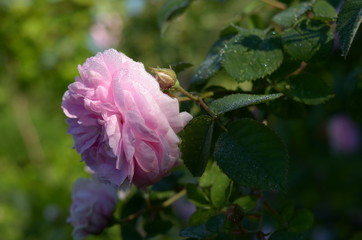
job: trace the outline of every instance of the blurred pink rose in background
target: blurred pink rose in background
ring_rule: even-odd
[[[77,240],[87,237],[88,235],[101,233],[103,229],[111,223],[114,210],[115,210],[117,201],[117,192],[115,187],[109,184],[101,183],[94,180],[86,179],[78,179],[73,186],[72,196],[71,215],[67,220],[74,226],[73,234],[73,238]]]
[[[75,142],[75,148],[89,167],[96,173],[99,178],[120,185],[125,182],[133,183],[139,187],[143,187],[153,184],[169,173],[171,169],[180,163],[179,139],[176,134],[192,119],[191,115],[185,112],[180,113],[178,101],[163,93],[154,77],[145,71],[143,64],[134,61],[122,53],[111,49],[88,59],[84,64],[79,66],[80,77],[76,77],[75,82],[69,85],[68,90],[63,97],[62,109],[68,118],[69,129],[68,133],[72,134]]]
[[[358,152],[361,143],[360,140],[359,128],[357,124],[352,121],[347,115],[341,114],[335,116],[330,119],[327,126],[327,130],[330,144],[333,152],[338,153],[354,153]]]
[[[114,13],[103,14],[98,16],[95,23],[92,26],[90,32],[93,41],[97,48],[101,49],[105,49],[117,46],[120,42],[123,25],[122,19],[118,14]]]

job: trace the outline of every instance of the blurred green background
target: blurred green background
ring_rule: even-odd
[[[164,0],[110,0],[98,1],[76,0],[0,0],[0,129],[2,136],[0,140],[0,240],[41,239],[71,239],[71,227],[66,221],[71,203],[70,194],[73,182],[78,178],[87,175],[76,151],[72,149],[73,141],[70,135],[66,135],[67,125],[60,107],[62,95],[78,73],[77,66],[99,51],[112,47],[123,52],[135,60],[143,62],[146,67],[154,66],[166,67],[170,64],[182,61],[190,62],[196,66],[201,62],[222,28],[235,21],[239,22],[245,27],[266,27],[270,18],[277,10],[251,0],[195,1],[185,14],[171,23],[161,38],[157,22],[157,14]],[[282,120],[271,116],[271,126],[283,137],[291,151],[291,171],[289,196],[298,206],[310,208],[315,214],[316,227],[312,230],[311,239],[323,240],[332,239],[360,239],[362,227],[362,177],[361,142],[353,153],[335,153],[328,142],[327,123],[336,114],[342,114],[353,119],[356,131],[360,137],[361,118],[353,112],[361,112],[361,97],[351,103],[350,99],[362,93],[352,89],[353,85],[361,87],[361,50],[354,46],[346,62],[337,50],[327,64],[315,66],[326,70],[321,73],[325,75],[338,91],[336,99],[324,105],[307,109],[307,116],[299,120]],[[101,239],[115,239],[119,231],[114,228],[104,235]],[[196,68],[192,68],[179,76],[186,83]]]

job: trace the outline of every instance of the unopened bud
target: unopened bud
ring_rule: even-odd
[[[159,84],[161,89],[169,89],[175,85],[177,81],[177,77],[175,72],[171,69],[165,68],[151,68],[152,72],[155,74],[155,78]]]

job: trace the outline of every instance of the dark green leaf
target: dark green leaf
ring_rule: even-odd
[[[304,234],[292,232],[282,231],[278,232],[276,232],[271,235],[269,239],[270,240],[305,240],[305,238]]]
[[[246,94],[235,94],[226,96],[222,98],[220,98],[212,102],[209,107],[212,111],[218,115],[226,112],[234,110],[239,108],[257,104],[276,99],[282,96],[284,94],[277,93],[279,94],[258,95]]]
[[[210,49],[208,54],[206,58],[197,70],[191,80],[191,84],[199,85],[203,84],[217,72],[221,69],[222,65],[221,64],[222,56],[229,40],[235,34],[233,33],[221,37],[216,41]]]
[[[171,20],[179,15],[184,12],[189,5],[190,5],[193,0],[167,0],[167,1],[161,8],[159,12],[158,18],[158,22],[160,29],[163,29],[163,27],[166,22]]]
[[[226,216],[223,214],[219,214],[221,215],[214,216],[209,219],[206,223],[206,227],[207,231],[211,232],[212,233],[218,233],[223,232],[224,228],[224,224],[226,219]]]
[[[255,29],[251,30],[239,29],[239,34],[232,39],[224,50],[225,51],[222,58],[222,65],[227,72],[239,82],[249,81],[264,77],[272,73],[279,67],[282,62],[283,58],[280,42],[280,38],[274,34],[266,35],[264,31]]]
[[[199,239],[205,238],[206,237],[208,233],[207,234],[206,226],[204,225],[199,225],[197,226],[193,226],[182,229],[179,234],[182,237],[189,237]]]
[[[134,195],[123,204],[120,210],[120,214],[121,218],[124,218],[134,213],[139,211],[146,206],[143,198],[141,194],[138,192],[137,191]]]
[[[337,30],[339,34],[339,38],[343,56],[347,56],[348,52],[350,48],[356,33],[362,21],[362,0],[346,0],[342,7],[337,20]]]
[[[175,72],[177,74],[193,66],[193,64],[186,62],[177,62],[179,63],[172,64],[171,67]]]
[[[305,20],[293,28],[287,29],[282,35],[282,39],[285,51],[290,55],[293,59],[301,61],[315,61],[324,60],[330,53],[332,49],[334,36],[332,31],[330,27],[321,21],[313,20]]]
[[[293,119],[302,118],[306,115],[306,112],[305,105],[298,102],[296,102],[287,97],[284,97],[268,103],[268,107],[272,113],[281,118],[289,119]]]
[[[247,119],[234,121],[228,128],[229,132],[221,134],[215,146],[215,159],[222,170],[233,180],[242,185],[253,188],[277,190],[286,190],[288,167],[288,156],[284,145],[274,132],[264,125],[253,120]]]
[[[296,23],[299,18],[310,9],[311,9],[311,3],[309,3],[303,2],[305,3],[300,3],[293,6],[281,12],[273,17],[273,21],[278,24],[284,27],[290,27]]]
[[[299,209],[301,210],[297,210],[292,217],[289,222],[289,230],[293,232],[304,232],[308,230],[312,227],[314,220],[313,214],[308,210],[306,209]]]
[[[121,233],[122,239],[142,240],[143,240],[143,238],[140,233],[139,233],[135,227],[135,224],[127,223],[125,223],[121,225]]]
[[[190,218],[189,223],[189,225],[193,226],[200,225],[204,223],[210,218],[215,215],[215,211],[213,210],[197,209]]]
[[[195,185],[191,184],[187,184],[186,186],[188,199],[196,205],[201,207],[203,206],[207,206],[209,205],[209,201],[204,193]]]
[[[161,219],[159,215],[155,217],[157,218],[155,219],[150,219],[150,217],[147,217],[146,219],[147,221],[144,226],[144,229],[147,234],[147,238],[153,237],[157,235],[165,235],[169,229],[173,226],[172,222],[165,220]]]
[[[287,83],[284,88],[285,93],[291,97],[295,100],[303,103],[312,105],[319,104],[323,103],[328,100],[334,96],[331,91],[329,86],[321,79],[319,79],[312,75],[308,74],[300,74],[292,77],[288,79]]]
[[[182,140],[180,149],[181,147],[182,156],[184,163],[193,175],[194,176],[201,176],[205,169],[210,153],[210,148],[213,129],[213,121],[211,117],[204,115],[198,117],[193,119],[184,129],[180,134]]]
[[[325,0],[319,0],[315,2],[313,6],[314,17],[322,20],[326,20],[330,21],[337,17],[337,13],[335,8]]]
[[[279,214],[282,219],[285,223],[289,223],[290,220],[293,215],[295,210],[295,206],[294,202],[287,202],[289,203],[285,203],[282,209]]]

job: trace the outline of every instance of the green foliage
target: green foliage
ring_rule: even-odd
[[[301,210],[297,210],[291,218],[289,222],[289,230],[293,232],[304,232],[308,230],[312,227],[314,219],[313,215],[309,210],[305,209],[299,209]]]
[[[333,46],[333,34],[329,26],[321,21],[313,20],[304,20],[294,27],[286,30],[282,35],[283,45],[285,50],[291,57],[293,59],[301,61],[315,61],[323,59],[330,54],[330,52]]]
[[[331,21],[335,19],[337,17],[337,13],[335,8],[328,3],[329,2],[323,0],[315,1],[315,2],[313,6],[313,12],[315,16],[315,18],[327,21]]]
[[[192,78],[191,81],[192,84],[199,85],[203,84],[210,78],[218,71],[220,70],[222,66],[221,63],[223,54],[227,45],[227,44],[232,36],[233,35],[226,35],[217,40],[210,49],[208,54],[206,58],[202,64],[201,64]]]
[[[362,0],[346,0],[342,7],[337,20],[337,30],[339,34],[340,42],[343,56],[347,56],[348,53],[360,24],[361,24],[362,20]]]
[[[314,239],[320,229],[331,239],[359,239],[361,224],[357,221],[362,195],[359,187],[361,163],[361,128],[362,118],[360,108],[362,101],[361,48],[350,50],[352,43],[361,39],[359,28],[362,17],[361,0],[346,0],[336,20],[340,42],[334,40],[337,1],[256,1],[252,0],[204,1],[182,0],[144,1],[144,9],[136,13],[131,10],[135,1],[105,1],[99,2],[78,1],[3,1],[0,5],[0,74],[2,78],[0,89],[0,128],[4,137],[0,140],[0,237],[8,240],[71,239],[71,225],[66,222],[71,202],[70,187],[78,176],[89,176],[72,146],[71,136],[65,134],[67,127],[59,107],[62,95],[77,74],[76,66],[103,47],[96,46],[93,33],[101,24],[106,32],[120,32],[118,43],[112,46],[147,66],[173,67],[182,85],[190,84],[191,93],[197,98],[202,98],[216,116],[207,116],[199,101],[182,103],[182,108],[194,114],[194,120],[180,133],[182,158],[186,166],[180,166],[159,182],[147,189],[122,192],[115,217],[115,225],[106,229],[102,234],[88,239],[142,239],[169,240],[183,237],[189,239],[248,239],[295,240]],[[343,145],[359,138],[355,152],[336,152],[331,131],[339,115],[347,117],[356,126],[349,132],[347,120],[343,126]],[[109,18],[111,23],[120,22],[115,31],[110,25],[103,26],[101,20]],[[178,97],[183,101],[186,97],[172,91],[169,96]],[[340,57],[339,44],[343,53],[348,59]],[[289,165],[285,145],[291,158]],[[183,17],[171,23],[181,13]],[[164,33],[168,24],[173,27]]]
[[[291,27],[298,21],[301,16],[311,9],[312,5],[310,2],[302,2],[290,7],[287,9],[274,16],[272,20],[276,23],[284,27]]]
[[[209,204],[209,200],[207,196],[195,185],[191,184],[187,184],[189,185],[186,185],[188,199],[193,202],[196,206],[203,207],[207,207]]]
[[[223,208],[222,207],[226,204],[229,194],[228,194],[231,182],[231,181],[214,163],[213,168],[216,169],[216,173],[214,170],[213,181],[212,186],[210,190],[210,198],[213,206],[217,209]]]
[[[282,96],[282,94],[257,95],[245,94],[232,94],[218,99],[214,101],[210,104],[210,108],[213,112],[217,114],[217,115],[220,114],[240,108],[252,105],[258,104],[276,99]]]
[[[181,150],[183,154],[182,158],[185,164],[194,176],[201,176],[206,166],[208,159],[209,159],[211,142],[213,130],[213,121],[211,117],[204,115],[198,117],[193,119],[185,128],[180,134],[182,140],[181,145]]]
[[[219,138],[216,144],[214,156],[219,166],[231,179],[244,186],[252,188],[262,189],[281,190],[285,191],[287,186],[288,158],[286,150],[279,138],[267,127],[262,124],[252,120],[246,119],[243,119],[232,122],[228,128],[229,133],[223,133]]]
[[[243,29],[237,29],[239,30],[238,34],[229,41],[225,50],[222,61],[222,64],[226,71],[239,82],[254,80],[258,78],[261,78],[272,73],[279,67],[283,60],[283,56],[281,48],[280,39],[275,33],[267,34],[263,31],[255,29],[251,30]]]
[[[159,12],[158,19],[158,24],[161,29],[163,29],[166,22],[171,20],[178,16],[187,9],[193,0],[167,0],[166,2],[161,8]]]
[[[284,92],[295,100],[302,103],[316,105],[314,104],[319,104],[323,103],[328,100],[334,96],[331,91],[329,86],[321,80],[310,74],[302,74],[290,77],[286,82],[285,86],[283,88]]]
[[[269,239],[272,240],[304,240],[306,239],[304,234],[292,232],[282,231],[278,232],[276,232],[271,235]]]

